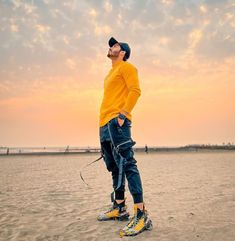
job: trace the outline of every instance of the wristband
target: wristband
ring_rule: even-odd
[[[125,120],[126,118],[127,117],[123,114],[119,113],[118,119],[119,117],[120,119]]]

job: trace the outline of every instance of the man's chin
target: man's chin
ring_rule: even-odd
[[[116,57],[110,54],[107,54],[107,57],[111,59],[115,58]]]

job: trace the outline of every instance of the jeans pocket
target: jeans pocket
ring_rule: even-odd
[[[118,128],[119,131],[123,137],[128,139],[131,138],[131,131],[130,127],[128,123],[124,123],[121,127],[119,125]]]

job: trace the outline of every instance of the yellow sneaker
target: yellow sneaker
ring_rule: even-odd
[[[126,226],[121,230],[120,231],[120,237],[127,236],[134,236],[144,231],[145,230],[152,230],[153,227],[152,222],[149,218],[146,210],[145,209],[141,211],[137,206],[138,205],[134,205],[134,215],[130,220]]]
[[[112,220],[127,221],[129,218],[129,213],[125,210],[127,210],[127,206],[125,205],[125,201],[119,204],[115,203],[117,202],[115,201],[113,202],[113,206],[107,211],[103,213],[102,213],[97,217],[98,221],[105,221]]]

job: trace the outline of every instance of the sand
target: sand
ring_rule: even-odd
[[[76,155],[41,156],[10,156],[0,157],[0,240],[5,241],[10,240],[14,241],[67,240],[73,241],[80,240],[148,240],[171,241],[192,241],[196,240],[231,241],[235,241],[235,152],[183,153],[156,153],[152,154],[136,153],[136,157],[143,182],[145,202],[154,226],[152,231],[145,232],[135,237],[125,237],[121,239],[118,234],[119,229],[123,227],[126,222],[111,221],[107,222],[98,222],[96,218],[99,212],[110,206],[111,179],[110,174],[106,170],[102,160],[82,172],[85,179],[90,185],[90,189],[80,180],[79,171],[82,166],[98,157],[98,154]],[[131,194],[127,191],[127,203],[129,211],[133,214],[133,208]]]

